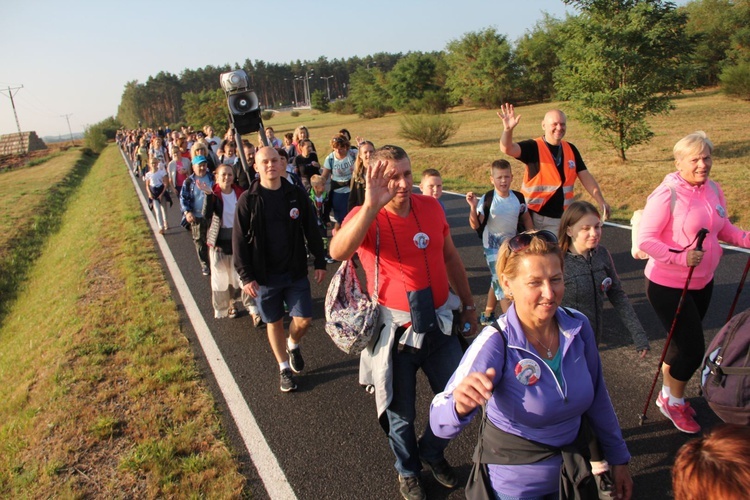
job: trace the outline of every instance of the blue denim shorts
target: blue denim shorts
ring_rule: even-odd
[[[284,304],[286,303],[290,316],[304,318],[312,317],[312,303],[310,283],[307,276],[295,281],[290,278],[289,273],[278,275],[268,275],[268,285],[259,285],[259,293],[258,308],[263,321],[270,324],[282,319],[285,313]]]
[[[505,298],[504,293],[500,284],[496,269],[496,264],[498,252],[498,248],[485,248],[484,251],[485,258],[491,275],[491,284],[494,293],[497,300],[501,300]]]

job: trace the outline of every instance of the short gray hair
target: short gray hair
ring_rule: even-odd
[[[700,153],[707,146],[711,154],[713,150],[713,143],[708,139],[707,134],[703,131],[697,131],[684,137],[676,143],[673,149],[673,157],[678,161],[682,159],[687,155]]]

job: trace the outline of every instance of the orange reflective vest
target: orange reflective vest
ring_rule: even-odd
[[[543,138],[537,138],[536,141],[539,154],[539,171],[533,178],[529,178],[529,169],[525,170],[521,191],[526,199],[527,207],[531,210],[537,212],[547,203],[558,189],[562,186],[564,197],[564,210],[574,201],[574,185],[577,175],[574,153],[568,142],[562,140],[563,163],[565,170],[565,178],[561,179],[554,159]]]

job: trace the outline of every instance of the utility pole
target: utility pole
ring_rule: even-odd
[[[319,77],[326,80],[326,84],[328,101],[330,102],[331,98],[330,94],[329,79],[333,78],[334,76],[332,75],[330,76],[323,76]]]
[[[300,81],[303,85],[302,90],[302,94],[301,98],[306,99],[306,93],[305,89],[304,76],[296,76],[295,78],[295,82]],[[297,107],[300,107],[300,104],[298,100],[297,105]],[[295,97],[296,95],[296,85],[295,87]]]
[[[60,115],[60,116],[65,118],[67,122],[69,130],[71,146],[73,143],[72,131],[70,126],[69,117],[73,115],[71,114],[66,114],[64,115]]]
[[[10,99],[15,118],[16,123],[19,136],[19,147],[23,149],[23,139],[20,125],[15,105],[13,97],[17,91],[24,87],[22,85],[19,87],[12,87],[14,88],[8,87],[7,89],[7,94]],[[6,91],[0,90],[4,94]]]
[[[305,90],[307,102],[307,107],[311,109],[311,99],[310,92],[309,79],[313,77],[314,76],[313,71],[315,70],[310,69],[305,71]]]
[[[284,78],[285,81],[291,81],[293,86],[294,98],[294,106],[292,107],[297,107],[298,105],[297,100],[296,83],[295,85],[296,78],[288,79],[289,78]]]

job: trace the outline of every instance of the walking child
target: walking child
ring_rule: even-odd
[[[470,226],[481,236],[485,256],[492,278],[485,309],[479,319],[482,325],[491,325],[495,320],[495,309],[499,301],[503,314],[510,305],[510,300],[506,299],[496,272],[496,265],[498,250],[505,239],[516,235],[520,226],[527,230],[533,229],[533,223],[527,208],[524,196],[519,192],[510,189],[513,178],[511,167],[508,161],[503,159],[492,162],[489,180],[494,188],[479,198],[472,192],[467,192],[466,199],[471,208],[469,219]]]
[[[310,180],[311,186],[309,191],[309,195],[314,207],[318,225],[323,241],[324,248],[326,252],[326,259],[327,263],[331,263],[335,262],[330,257],[328,253],[328,229],[330,225],[330,214],[332,207],[331,201],[329,193],[325,189],[325,181],[322,176],[317,174],[312,176]]]
[[[150,159],[150,171],[145,174],[146,189],[149,201],[149,205],[153,210],[159,230],[160,234],[164,234],[168,228],[166,212],[166,208],[164,202],[172,203],[168,192],[170,181],[167,171],[163,168],[159,168],[160,162],[159,158],[155,157]]]
[[[428,196],[435,198],[438,201],[445,212],[445,205],[440,199],[442,195],[442,188],[443,186],[441,174],[437,169],[432,168],[422,171],[422,178],[419,186],[422,194]]]

